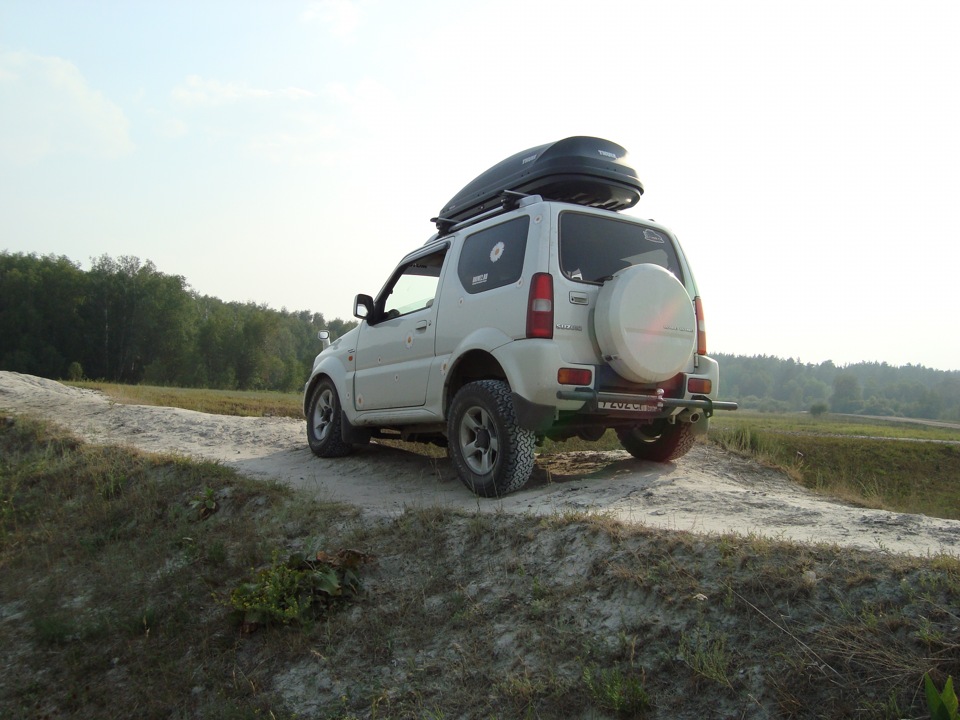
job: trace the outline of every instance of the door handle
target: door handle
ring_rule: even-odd
[[[428,320],[421,320],[416,324],[415,328],[418,332],[422,332],[426,330],[428,326]]]

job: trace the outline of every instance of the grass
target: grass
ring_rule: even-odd
[[[705,537],[625,525],[606,517],[574,513],[553,517],[466,514],[435,508],[409,508],[396,517],[372,520],[347,507],[319,503],[289,489],[242,478],[218,465],[85,444],[26,417],[0,423],[0,717],[286,718],[703,717],[707,696],[712,717],[923,718],[925,672],[940,689],[948,676],[960,677],[960,559],[949,556],[913,559],[737,536]],[[312,557],[320,549],[326,558],[364,558],[356,570],[360,593],[312,613],[255,629],[235,618],[230,599],[237,589],[272,577],[281,557]]]
[[[164,387],[141,385],[128,385],[95,381],[78,381],[64,383],[72,386],[101,391],[113,401],[118,403],[175,407],[213,414],[259,417],[271,416],[303,418],[302,397],[300,393],[285,393],[270,391],[251,391]]]
[[[752,412],[740,410],[732,413],[718,412],[711,420],[711,428],[724,430],[746,427],[759,428],[784,434],[836,435],[852,437],[873,437],[960,441],[960,424],[942,423],[948,427],[924,424],[919,421],[892,418],[886,419],[860,418],[856,416],[825,414],[818,417],[807,413],[788,413],[784,414]]]
[[[798,482],[815,491],[868,507],[960,520],[960,444],[927,439],[912,440],[910,434],[902,438],[785,432],[779,425],[753,425],[743,421],[711,429],[710,439],[726,449],[757,458],[769,465],[783,469]]]

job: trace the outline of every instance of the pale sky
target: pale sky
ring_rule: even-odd
[[[677,232],[701,288],[711,351],[846,363],[870,360],[960,370],[960,315],[955,297],[960,260],[960,16],[959,2],[811,1],[796,2],[491,0],[342,0],[251,2],[0,0],[0,251],[66,255],[86,268],[101,254],[137,256],[167,274],[182,275],[199,294],[349,319],[356,292],[375,293],[403,254],[423,243],[435,230],[429,220],[470,179],[514,152],[572,135],[597,135],[625,146],[647,192],[630,214],[660,221]]]

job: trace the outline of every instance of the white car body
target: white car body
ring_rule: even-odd
[[[625,447],[636,456],[658,460],[672,459],[687,451],[693,435],[706,431],[707,417],[716,409],[735,409],[735,403],[718,403],[719,373],[717,363],[706,354],[702,312],[695,280],[677,239],[665,226],[608,210],[517,193],[510,203],[459,222],[447,222],[426,244],[404,257],[377,296],[358,295],[355,305],[360,324],[325,348],[317,357],[303,395],[311,447],[322,457],[341,455],[374,436],[449,443],[463,481],[481,495],[499,495],[521,487],[532,468],[532,438],[580,436],[594,440],[608,428],[616,428]]]

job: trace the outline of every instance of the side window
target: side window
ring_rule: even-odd
[[[464,240],[458,267],[458,275],[461,283],[468,293],[474,294],[500,287],[516,282],[522,275],[529,224],[529,216],[522,216],[504,223],[473,233]]]
[[[445,249],[407,263],[380,297],[382,318],[388,319],[418,311],[432,306],[436,294],[446,250]]]

